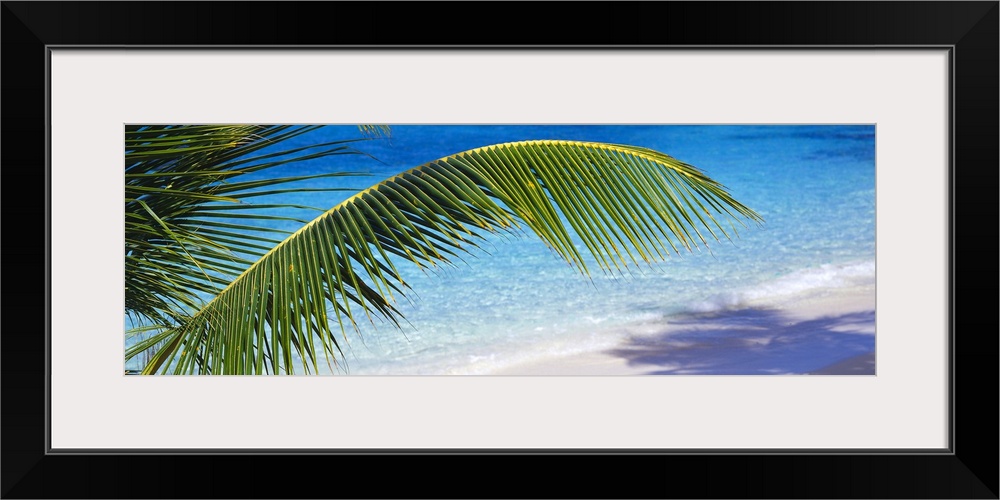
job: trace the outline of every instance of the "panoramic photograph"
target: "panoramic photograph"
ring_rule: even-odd
[[[876,375],[876,126],[869,124],[762,125],[536,124],[161,125],[131,124],[124,130],[124,375],[514,376],[787,375],[849,376]]]

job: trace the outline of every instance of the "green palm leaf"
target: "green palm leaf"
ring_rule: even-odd
[[[244,203],[243,199],[275,193],[274,185],[296,183],[324,176],[353,175],[343,172],[240,182],[240,177],[292,163],[344,154],[360,154],[345,142],[321,144],[275,152],[262,152],[269,146],[295,138],[318,128],[314,126],[193,126],[127,126],[125,133],[125,226],[126,310],[135,325],[158,325],[163,328],[179,325],[204,304],[202,297],[216,294],[257,259],[286,237],[286,232],[275,238],[247,236],[248,231],[265,232],[252,222],[275,219],[265,211],[274,208],[307,209],[293,205]],[[247,224],[233,224],[233,219],[247,219]],[[313,209],[310,219],[323,210]]]
[[[473,149],[413,168],[358,193],[319,216],[269,250],[190,318],[178,318],[178,325],[158,334],[155,341],[163,343],[143,372],[218,374],[293,373],[298,357],[305,372],[318,371],[321,360],[332,368],[342,357],[339,341],[361,321],[381,318],[396,324],[400,316],[393,303],[409,289],[396,264],[404,261],[432,268],[473,250],[486,233],[528,228],[564,259],[586,274],[588,269],[570,234],[575,233],[605,272],[613,272],[707,244],[710,239],[730,238],[749,221],[762,223],[760,215],[733,199],[725,188],[698,169],[657,151],[629,146],[569,141],[526,141]]]

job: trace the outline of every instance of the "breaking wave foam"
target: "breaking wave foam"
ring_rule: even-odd
[[[714,295],[705,300],[691,303],[687,307],[688,311],[701,313],[718,311],[754,305],[762,305],[792,298],[824,294],[839,289],[869,286],[875,285],[875,261],[866,261],[836,265],[828,265],[796,271],[773,280],[764,282],[744,289]]]

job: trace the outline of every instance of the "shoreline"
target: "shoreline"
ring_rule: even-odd
[[[489,375],[516,376],[626,376],[649,375],[756,375],[779,374],[846,375],[875,375],[875,286],[868,285],[835,290],[819,295],[762,301],[720,311],[672,316],[660,322],[629,327],[625,339],[613,347],[566,355],[556,355],[526,361],[495,369]]]

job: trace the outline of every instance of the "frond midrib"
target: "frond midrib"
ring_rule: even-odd
[[[450,159],[470,156],[478,152],[538,144],[583,147],[617,152],[621,154],[642,158],[657,164],[663,164],[666,158],[686,167],[695,168],[664,154],[657,155],[646,153],[646,149],[615,144],[586,141],[554,140],[538,140],[515,141],[484,146],[446,156],[434,161],[425,163],[389,177],[370,187],[361,190],[315,218],[284,239],[268,252],[263,255],[221,291],[197,313],[192,318],[197,318],[201,313],[237,285],[248,275],[282,248],[335,212],[339,211],[366,195],[381,189],[397,180],[421,171],[438,162],[446,162]],[[694,176],[687,172],[686,168],[673,170],[690,178]],[[760,219],[758,215],[754,220]]]

